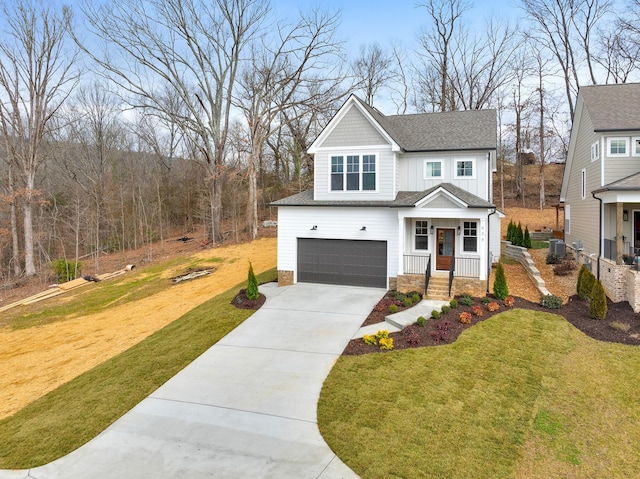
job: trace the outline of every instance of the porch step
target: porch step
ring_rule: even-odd
[[[435,276],[430,278],[429,285],[426,296],[427,299],[450,300],[452,296],[449,296],[449,281],[448,277]]]

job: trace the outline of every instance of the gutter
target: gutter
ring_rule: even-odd
[[[595,192],[592,192],[592,197],[600,202],[599,208],[599,220],[598,243],[598,247],[597,270],[597,280],[600,281],[600,260],[602,253],[602,231],[603,221],[602,208],[603,200],[595,196]]]

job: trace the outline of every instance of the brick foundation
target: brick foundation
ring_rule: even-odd
[[[294,272],[292,271],[287,271],[279,270],[278,273],[278,286],[288,286],[293,284],[294,276]]]
[[[388,278],[389,290],[397,290],[397,282],[398,282],[396,277],[390,277]]]
[[[398,275],[396,283],[396,288],[394,288],[400,292],[405,293],[412,291],[418,291],[422,292],[424,289],[424,275],[418,275],[407,274],[403,275]]]
[[[478,279],[470,278],[461,278],[459,277],[454,279],[452,286],[452,295],[455,296],[465,293],[471,294],[472,296],[479,297],[483,297],[486,295],[487,281]]]

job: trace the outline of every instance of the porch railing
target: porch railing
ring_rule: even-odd
[[[449,274],[448,291],[448,296],[451,297],[451,293],[454,276],[455,266],[456,260],[455,253],[452,258],[452,260],[450,264]]]
[[[430,262],[430,254],[424,255],[403,255],[403,270],[404,274],[421,274],[425,273]]]
[[[457,257],[457,255],[454,259],[455,263],[455,276],[459,277],[480,278],[480,258],[475,257]]]
[[[427,295],[428,287],[430,280],[431,274],[430,257],[429,257],[426,268],[425,273],[425,283],[423,295],[425,296]]]

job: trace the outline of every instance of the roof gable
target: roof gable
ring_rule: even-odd
[[[640,129],[640,92],[640,83],[630,83],[626,84],[596,85],[580,87],[579,94],[583,100],[596,132],[636,130]]]
[[[346,110],[339,123],[339,128],[336,124],[318,147],[342,147],[372,145],[381,145],[390,143],[389,139],[384,137],[380,130],[364,115],[366,114],[354,105],[350,105]]]

